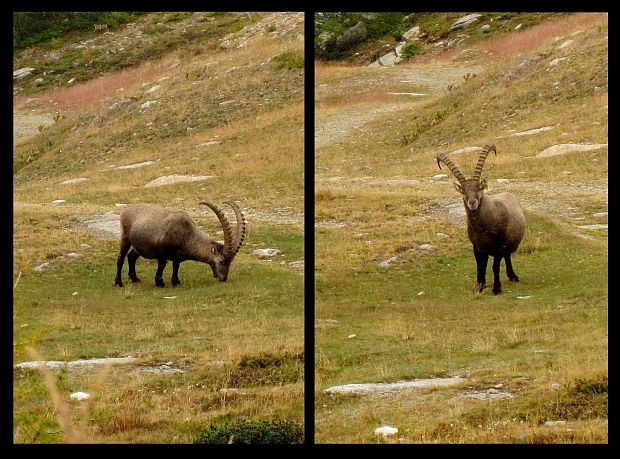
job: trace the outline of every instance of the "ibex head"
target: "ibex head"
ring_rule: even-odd
[[[486,144],[483,149],[480,155],[472,178],[467,179],[447,156],[442,153],[437,156],[437,164],[441,170],[440,162],[444,162],[449,168],[459,182],[454,182],[455,189],[461,193],[465,204],[469,210],[474,211],[477,209],[483,196],[483,190],[487,188],[487,184],[486,179],[480,177],[484,163],[491,149],[497,155],[495,146],[492,144]]]
[[[223,282],[227,280],[229,269],[234,258],[241,246],[245,237],[246,225],[243,215],[238,206],[233,202],[224,202],[232,207],[235,213],[237,224],[235,233],[233,234],[230,224],[223,212],[215,205],[207,201],[202,201],[200,204],[206,205],[213,210],[222,225],[224,236],[224,244],[214,241],[211,242],[211,248],[213,255],[213,262],[209,263],[213,271],[214,277]]]

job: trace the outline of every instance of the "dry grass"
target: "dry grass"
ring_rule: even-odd
[[[136,66],[82,83],[77,83],[71,87],[51,89],[37,97],[47,100],[56,105],[59,110],[71,109],[83,111],[115,95],[121,89],[131,91],[143,83],[156,79],[168,71],[175,59],[166,58],[156,61],[148,61]],[[19,96],[14,102],[14,109],[19,110],[23,108],[25,103],[29,98],[25,96]]]
[[[502,37],[482,41],[472,45],[471,49],[485,52],[490,60],[500,60],[514,55],[532,52],[549,45],[554,38],[561,37],[568,39],[570,34],[585,28],[590,28],[607,22],[607,13],[574,13],[561,18],[547,21],[518,32],[506,34]],[[444,52],[437,56],[436,60],[449,60],[461,53],[463,48],[453,48]]]

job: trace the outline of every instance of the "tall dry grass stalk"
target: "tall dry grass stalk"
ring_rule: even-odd
[[[90,397],[79,407],[80,413],[77,425],[74,425],[73,418],[70,407],[65,401],[58,388],[51,372],[47,367],[40,353],[28,345],[25,349],[32,360],[42,363],[37,366],[37,368],[41,374],[55,407],[56,418],[65,436],[66,443],[88,443],[88,438],[86,433],[90,410],[94,397]],[[98,374],[90,392],[97,393],[112,365],[106,364]]]

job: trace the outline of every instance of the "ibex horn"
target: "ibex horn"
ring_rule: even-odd
[[[486,159],[491,149],[497,157],[496,148],[494,144],[485,144],[482,151],[480,155],[472,178],[478,180],[480,180],[481,173]]]
[[[440,162],[444,162],[448,166],[450,170],[458,180],[461,184],[467,179],[465,177],[456,166],[444,153],[439,153],[436,158],[439,168],[441,169]]]

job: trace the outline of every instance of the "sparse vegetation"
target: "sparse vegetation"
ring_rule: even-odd
[[[212,425],[200,432],[194,442],[200,444],[296,444],[303,443],[303,429],[301,425],[294,423],[280,420],[272,421],[263,420],[261,421],[242,421],[232,424],[216,424]]]

